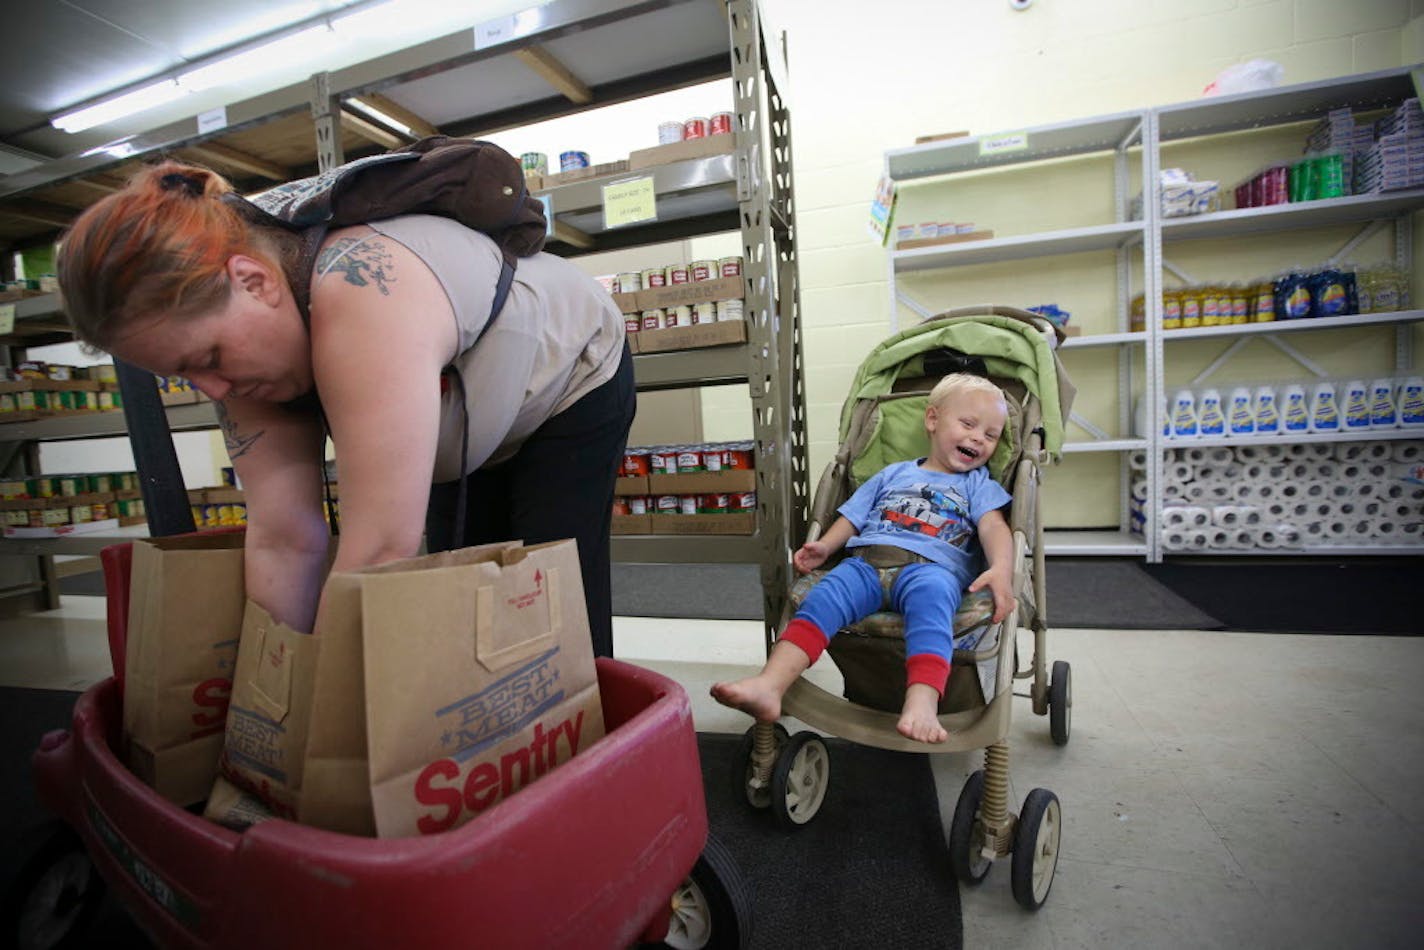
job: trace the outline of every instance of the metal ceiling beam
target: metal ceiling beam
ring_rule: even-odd
[[[14,218],[49,225],[60,228],[66,228],[72,223],[78,212],[71,208],[32,199],[17,199],[0,203],[0,214]]]
[[[576,104],[585,105],[593,101],[593,94],[589,87],[542,45],[532,44],[522,49],[516,50],[515,56],[554,89]]]
[[[204,159],[215,161],[251,174],[257,175],[281,183],[292,178],[291,170],[281,165],[267,161],[251,154],[215,141],[208,141],[185,146],[183,150]]]

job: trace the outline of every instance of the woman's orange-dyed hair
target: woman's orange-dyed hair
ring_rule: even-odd
[[[58,277],[65,310],[78,338],[104,349],[132,319],[150,315],[197,316],[223,304],[230,290],[225,265],[233,254],[244,254],[281,266],[271,244],[221,196],[233,189],[223,177],[208,169],[167,160],[138,172],[123,189],[85,209],[62,240],[57,262]]]

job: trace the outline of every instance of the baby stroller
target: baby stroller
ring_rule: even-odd
[[[999,624],[990,623],[994,605],[988,589],[966,594],[955,618],[953,669],[939,708],[940,721],[950,734],[947,742],[930,746],[902,737],[895,728],[905,691],[905,646],[900,615],[880,612],[832,636],[827,650],[845,678],[844,700],[801,678],[783,696],[782,712],[824,732],[873,747],[914,752],[956,752],[985,748],[986,765],[968,778],[959,796],[948,839],[955,876],[969,885],[983,880],[995,858],[1012,854],[1012,889],[1020,905],[1035,910],[1048,895],[1056,865],[1061,827],[1060,803],[1052,792],[1038,787],[1030,791],[1017,818],[1008,810],[1008,739],[1014,679],[1031,679],[1032,711],[1049,717],[1053,742],[1066,745],[1071,727],[1071,671],[1068,662],[1056,661],[1047,675],[1043,531],[1038,499],[1040,468],[1060,451],[1073,392],[1055,352],[1062,332],[1037,314],[1006,307],[978,306],[948,312],[881,342],[860,365],[841,413],[838,452],[816,488],[809,533],[814,538],[834,523],[838,508],[863,481],[890,462],[927,455],[924,415],[928,392],[945,373],[967,370],[989,378],[1005,392],[1010,417],[989,466],[991,475],[1013,495],[1009,521],[1014,539],[1014,610]],[[779,823],[791,829],[811,821],[821,806],[829,781],[828,750],[817,732],[802,731],[792,737],[782,725],[757,722],[744,736],[734,779],[752,808],[771,808]],[[795,581],[781,626],[833,564]],[[1016,663],[1018,631],[1032,631],[1034,647],[1030,666],[1021,671]]]

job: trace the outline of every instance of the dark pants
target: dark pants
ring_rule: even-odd
[[[622,362],[613,378],[546,422],[529,437],[511,460],[467,475],[466,546],[516,539],[529,544],[572,538],[577,541],[594,655],[613,656],[610,533],[614,483],[620,468],[636,406],[632,356],[625,345]],[[454,522],[459,482],[433,485],[426,520],[427,544],[430,551],[448,550],[455,545]]]

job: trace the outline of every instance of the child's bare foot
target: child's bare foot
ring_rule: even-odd
[[[710,689],[711,696],[722,704],[745,712],[760,721],[773,722],[780,718],[781,712],[780,701],[784,691],[766,677],[759,675],[732,682],[716,682]]]
[[[909,739],[927,743],[942,743],[948,738],[948,733],[938,722],[937,711],[940,695],[933,687],[923,683],[913,683],[907,689],[901,716],[897,723],[897,731]]]

